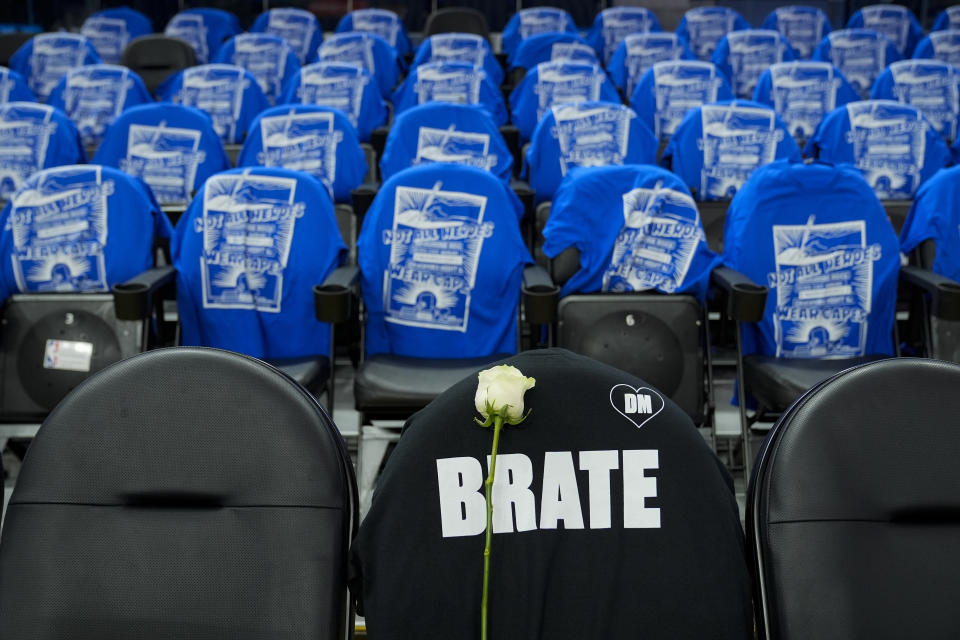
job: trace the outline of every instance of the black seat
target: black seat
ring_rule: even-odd
[[[135,72],[141,77],[150,93],[154,94],[158,86],[172,74],[197,64],[196,54],[190,44],[180,39],[160,34],[152,34],[134,39],[128,44],[123,53],[122,64]]]
[[[813,638],[869,638],[873,640],[956,637],[960,624],[954,586],[960,565],[960,468],[955,464],[960,454],[960,436],[956,428],[960,366],[933,360],[899,358],[863,365],[830,378],[805,394],[777,423],[759,455],[747,507],[748,550],[755,573],[755,604],[760,638],[785,640]]]
[[[89,379],[64,400],[43,425],[23,465],[7,514],[0,549],[0,622],[5,640],[32,638],[84,640],[109,638],[234,640],[347,638],[353,634],[346,585],[346,553],[356,522],[354,478],[344,444],[333,421],[310,394],[287,377],[258,360],[230,352],[198,348],[177,348],[154,351],[128,359]]]
[[[449,33],[453,32],[477,34],[489,40],[490,36],[488,23],[485,15],[476,9],[461,7],[440,8],[431,13],[427,18],[423,34],[424,38],[441,33]]]
[[[12,32],[0,34],[0,66],[9,67],[10,59],[16,51],[36,34],[27,32]]]

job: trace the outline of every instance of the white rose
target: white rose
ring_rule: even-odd
[[[479,381],[475,399],[475,405],[477,410],[485,419],[489,419],[492,414],[500,414],[505,410],[504,417],[507,422],[516,423],[524,418],[524,393],[535,386],[535,379],[523,375],[517,368],[507,365],[499,365],[478,373]]]

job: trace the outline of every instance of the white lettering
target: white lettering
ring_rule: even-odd
[[[619,455],[617,450],[581,451],[579,458],[579,464],[580,470],[588,472],[589,493],[590,529],[611,529],[611,511],[610,472],[618,468],[619,464]]]
[[[483,471],[479,461],[471,457],[456,457],[436,460],[441,517],[442,536],[446,538],[477,535],[484,532],[486,525],[486,511],[484,495],[480,492],[483,482]]]
[[[658,450],[625,450],[623,454],[624,518],[624,528],[661,528],[660,508],[650,508],[646,506],[646,499],[656,497],[657,493],[656,478],[645,476],[646,469],[659,469]]]
[[[575,470],[571,452],[546,452],[544,458],[542,496],[540,519],[540,529],[556,529],[559,520],[564,520],[564,529],[583,529],[584,525]]]
[[[533,478],[531,459],[522,454],[498,454],[496,472],[492,488],[493,514],[493,533],[533,530],[537,528],[535,498],[530,488]],[[490,463],[488,455],[487,465],[488,471]],[[514,523],[514,509],[516,518]]]

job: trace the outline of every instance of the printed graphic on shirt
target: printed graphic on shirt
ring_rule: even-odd
[[[277,96],[280,92],[285,70],[288,50],[284,47],[282,41],[277,41],[271,38],[264,38],[257,34],[243,34],[236,36],[234,42],[235,47],[233,58],[233,63],[249,71],[256,79],[260,87],[267,96]]]
[[[442,182],[437,182],[432,189],[396,187],[393,228],[383,239],[391,248],[389,271],[384,274],[384,292],[386,322],[431,329],[467,332],[471,299],[483,242],[494,233],[494,224],[483,220],[487,198],[473,194],[441,190]]]
[[[589,166],[622,165],[627,152],[631,120],[634,116],[632,112],[614,105],[584,106],[577,103],[552,107],[555,124],[556,135],[560,149],[560,167],[562,175],[566,175],[569,170],[577,166]]]
[[[452,68],[442,63],[428,63],[418,68],[413,89],[417,95],[417,104],[424,104],[430,102],[447,102],[463,104],[477,104],[480,100],[480,89],[486,75],[482,69]]]
[[[702,235],[696,205],[689,195],[658,185],[654,189],[637,188],[623,195],[624,225],[617,238],[609,266],[603,276],[602,291],[626,292],[656,289],[671,294],[682,286]]]
[[[520,13],[520,33],[521,39],[525,39],[533,35],[549,32],[566,32],[567,20],[565,13],[561,10],[548,8],[539,8],[535,9],[525,10]]]
[[[364,87],[369,83],[369,77],[363,75],[361,68],[357,66],[334,69],[325,66],[311,65],[302,69],[300,77],[300,85],[297,90],[300,101],[305,104],[316,104],[336,108],[346,113],[354,127],[358,125],[362,104]]]
[[[497,155],[489,153],[490,139],[489,134],[456,131],[453,124],[447,129],[420,127],[417,141],[417,152],[413,164],[419,164],[441,162],[449,162],[477,167],[489,171],[497,164]]]
[[[894,79],[893,94],[897,101],[918,108],[930,121],[936,131],[949,140],[955,139],[957,134],[957,120],[960,113],[960,77],[956,71],[950,67],[922,61],[911,60],[898,62],[891,65],[890,70]]]
[[[871,302],[874,262],[882,257],[880,244],[867,245],[865,224],[863,220],[823,224],[815,224],[815,216],[811,215],[805,225],[774,225],[772,231],[776,257],[776,272],[768,275],[770,287],[776,290],[777,300],[774,317],[777,357],[794,358],[852,357],[864,355]]]
[[[824,16],[820,12],[806,10],[802,7],[783,7],[776,10],[777,30],[785,37],[801,58],[809,58],[823,37],[825,25]]]
[[[206,112],[211,118],[216,132],[224,142],[233,142],[237,135],[236,127],[242,108],[244,91],[248,85],[243,70],[230,65],[206,65],[208,66],[189,68],[183,72],[182,85],[177,101],[184,105],[196,107]]]
[[[321,180],[332,195],[334,183],[336,179],[336,158],[337,148],[343,137],[343,132],[334,128],[334,113],[300,113],[260,118],[260,127],[262,150],[257,155],[257,161],[259,165],[280,167],[307,172]]]
[[[783,137],[783,132],[776,129],[775,122],[776,116],[773,110],[749,107],[704,105],[701,110],[703,162],[700,190],[702,195],[717,199],[731,198],[757,167],[771,163],[775,158],[777,145]]]
[[[564,60],[594,64],[597,62],[596,54],[594,50],[588,45],[575,42],[557,42],[552,45],[550,61]]]
[[[632,34],[626,38],[626,66],[627,72],[626,95],[630,96],[641,76],[657,62],[680,60],[684,54],[684,48],[675,34],[669,33]]]
[[[131,175],[142,178],[151,188],[159,204],[176,204],[188,202],[193,196],[198,166],[205,160],[206,153],[200,149],[201,132],[197,130],[168,127],[163,121],[156,126],[137,124],[129,125],[126,157],[120,160],[120,169]]]
[[[838,67],[856,91],[860,94],[862,98],[866,99],[876,78],[886,65],[886,43],[884,39],[880,38],[850,36],[839,32],[834,32],[828,36],[830,40],[830,56],[834,65]]]
[[[0,199],[9,200],[15,191],[30,175],[43,168],[51,136],[56,131],[57,125],[52,120],[53,108],[45,105],[21,105],[0,110]]]
[[[605,10],[602,15],[603,19],[602,33],[604,42],[605,64],[610,58],[622,40],[630,34],[650,32],[655,26],[653,16],[649,10],[630,7],[616,7]]]
[[[901,53],[906,53],[910,28],[910,18],[905,7],[890,4],[869,6],[860,9],[863,20],[863,28],[879,32],[891,40],[897,47]]]
[[[59,81],[69,70],[83,65],[87,52],[85,45],[86,39],[78,34],[60,33],[38,34],[32,39],[33,45],[30,59],[31,71],[28,83],[38,99],[45,101]]]
[[[85,144],[92,145],[97,144],[102,139],[108,125],[122,113],[126,100],[127,91],[134,85],[126,67],[105,68],[100,66],[75,69],[67,74],[65,88],[63,95],[65,110],[78,129]]]
[[[430,62],[463,62],[482,67],[487,52],[487,48],[484,40],[480,35],[470,34],[455,33],[451,34],[439,34],[430,37]]]
[[[880,199],[910,199],[920,184],[926,148],[926,124],[921,115],[905,112],[897,104],[877,102],[855,102],[847,105],[850,127],[848,139],[853,146],[854,165],[863,172],[865,178]]]
[[[796,138],[805,140],[812,135],[826,114],[833,110],[836,106],[837,93],[842,81],[834,75],[834,68],[830,63],[812,62],[776,64],[770,67],[771,79],[771,96],[775,110],[785,122],[792,135]]]
[[[716,67],[710,63],[690,61],[656,63],[653,68],[656,108],[654,127],[656,136],[662,139],[667,139],[672,135],[689,110],[716,101],[723,80],[717,75]]]
[[[12,263],[18,288],[23,292],[82,291],[108,291],[104,259],[104,247],[107,241],[107,199],[113,192],[116,184],[111,180],[102,181],[99,167],[77,169],[72,167],[48,174],[36,187],[21,191],[14,200],[10,218],[14,243]]]
[[[731,69],[734,94],[739,97],[752,98],[759,77],[771,65],[783,61],[785,49],[778,33],[773,31],[735,31],[728,34],[729,54],[728,59]]]
[[[187,42],[194,50],[198,64],[207,64],[210,59],[210,53],[207,43],[207,28],[204,23],[202,15],[196,14],[177,14],[171,21],[165,30],[165,35],[178,38]]]
[[[16,83],[10,75],[10,71],[4,68],[0,68],[0,104],[4,104],[10,101],[11,94],[15,88]]]
[[[546,110],[555,105],[577,102],[590,101],[599,99],[601,88],[606,76],[596,67],[589,71],[577,69],[568,69],[566,61],[558,61],[538,64],[538,75],[534,91],[538,97],[537,120],[541,119]]]
[[[735,14],[728,12],[707,12],[694,10],[686,13],[686,25],[691,47],[695,55],[702,60],[708,60],[712,55],[718,43],[725,35],[733,30],[736,18]]]
[[[362,36],[365,34],[345,34],[346,36],[335,36],[320,46],[319,53],[319,60],[330,62],[340,62],[358,64],[373,76],[376,72],[376,68],[373,48],[375,40]]]
[[[390,11],[379,9],[366,9],[354,11],[352,15],[354,31],[372,33],[381,37],[389,43],[391,47],[396,48],[400,25],[396,15]]]
[[[130,35],[127,30],[126,20],[100,16],[94,16],[87,19],[82,26],[81,35],[87,37],[104,63],[117,64],[121,62],[123,51],[130,39]]]
[[[935,59],[960,67],[960,32],[954,31],[941,31],[939,32],[933,32],[929,35]]]
[[[656,391],[648,387],[636,387],[626,384],[618,384],[611,388],[609,396],[611,405],[614,409],[636,427],[641,428],[663,410],[665,403],[661,395]]]
[[[215,175],[205,182],[203,213],[196,230],[203,233],[203,254],[200,258],[203,287],[203,308],[245,309],[278,314],[282,309],[284,270],[287,264],[295,230],[296,220],[304,215],[305,203],[295,201],[296,180],[291,178],[243,174]]]
[[[316,18],[309,12],[301,9],[289,8],[276,8],[270,10],[266,28],[266,32],[284,38],[298,56],[301,62],[307,59],[311,54],[309,50],[316,28]]]

